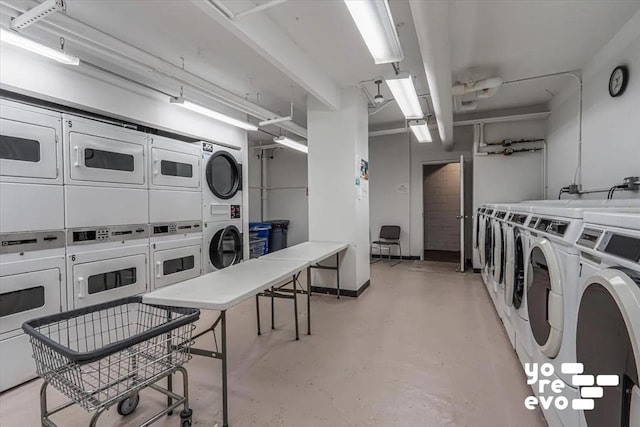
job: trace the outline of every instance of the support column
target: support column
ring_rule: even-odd
[[[360,189],[356,184],[361,159],[368,162],[368,114],[366,98],[358,88],[347,88],[342,90],[340,110],[328,111],[321,103],[310,97],[308,103],[308,140],[309,240],[324,241],[344,241],[349,243],[349,249],[340,256],[340,271],[341,287],[344,295],[352,295],[367,286],[370,278],[369,261],[369,194],[368,183],[360,182]],[[335,287],[336,282],[335,273],[324,271],[315,271],[313,286]]]

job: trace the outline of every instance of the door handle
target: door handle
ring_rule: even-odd
[[[153,171],[154,175],[158,175],[158,160],[154,160],[154,164]]]
[[[78,299],[82,299],[84,298],[83,291],[83,287],[84,279],[83,277],[79,277],[76,282],[77,286],[76,290]]]
[[[160,272],[160,268],[161,262],[157,261],[159,262],[156,262],[155,267],[156,274],[156,278],[161,278]]]
[[[75,167],[79,167],[80,165],[80,160],[79,151],[80,147],[76,146],[74,146],[74,152],[75,158],[74,165]]]
[[[457,214],[456,219],[461,219],[465,218],[465,217],[461,215],[458,215]]]

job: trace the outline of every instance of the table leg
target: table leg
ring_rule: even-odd
[[[296,276],[294,274],[293,279],[293,292],[294,306],[295,318],[295,322],[296,340],[299,340],[299,334],[298,317],[297,296]]]
[[[337,285],[337,298],[340,299],[340,285],[339,258],[339,253],[337,253],[336,256],[336,265]]]
[[[275,329],[274,324],[274,288],[272,285],[271,290],[271,328],[272,330]]]
[[[227,345],[226,322],[226,312],[227,311],[223,310],[220,315],[221,321],[221,339],[222,343],[221,347],[222,365],[222,375],[223,409],[223,427],[228,427],[228,406],[227,383]]]
[[[308,331],[308,335],[311,335],[311,313],[310,309],[311,287],[311,268],[307,266],[307,303]]]
[[[256,295],[256,306],[257,326],[257,334],[260,335],[261,335],[260,313],[259,301],[259,297],[260,296]]]

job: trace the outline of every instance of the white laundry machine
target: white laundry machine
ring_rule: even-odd
[[[67,266],[67,297],[68,307],[73,309],[135,295],[141,294],[149,290],[149,226],[144,223],[139,225],[127,225],[79,228],[67,230],[66,262]]]
[[[147,137],[139,132],[96,121],[69,115],[63,115],[63,128],[64,142],[63,146],[65,195],[65,228],[91,227],[109,225],[149,224],[148,184],[146,169]]]
[[[506,240],[505,236],[506,230],[506,217],[510,206],[506,204],[499,204],[495,206],[495,210],[492,230],[493,234],[493,252],[492,256],[493,262],[493,291],[495,295],[494,302],[496,311],[502,320],[504,313],[504,276],[506,269]]]
[[[24,322],[37,317],[58,313],[66,308],[65,295],[65,231],[40,232],[10,233],[0,235],[0,391],[16,386],[36,376],[35,364],[31,356],[32,352],[28,337],[23,333],[21,327]]]
[[[200,143],[194,144],[157,136],[149,136],[149,163],[148,168],[150,176],[149,181],[149,220],[151,224],[166,222],[185,221],[201,221],[202,217],[201,170],[200,166],[202,154]]]
[[[493,275],[493,241],[494,235],[493,231],[494,215],[496,211],[493,204],[488,204],[485,213],[483,224],[483,228],[480,232],[481,254],[480,258],[482,266],[481,271],[482,277],[493,304],[495,305],[495,297]]]
[[[2,199],[0,206],[0,232],[15,232],[64,229],[62,148],[61,139],[62,125],[61,114],[44,109],[0,99],[0,192]]]
[[[530,207],[523,204],[519,204],[510,206],[510,211],[507,221],[506,246],[506,270],[504,299],[505,303],[505,311],[504,324],[508,334],[515,334],[515,349],[522,366],[531,362],[531,340],[526,301],[525,280],[525,273],[528,259],[530,235],[527,227],[530,219]]]
[[[200,276],[202,272],[202,227],[200,221],[186,221],[182,222],[173,222],[162,224],[155,224],[150,227],[151,236],[150,241],[151,270],[150,274],[151,280],[151,288],[155,289]],[[198,210],[200,205],[198,202]]]
[[[576,244],[580,249],[581,273],[579,283],[580,298],[576,320],[576,359],[584,368],[583,374],[597,377],[596,385],[600,385],[599,375],[612,375],[617,378],[617,385],[601,387],[602,396],[593,400],[593,409],[579,412],[581,425],[593,427],[602,426],[640,426],[640,209],[626,212],[587,211],[584,216],[585,225]]]
[[[241,209],[240,205],[230,205],[228,209],[225,213],[220,213],[215,217],[218,220],[204,224],[203,237],[203,273],[207,273],[225,268],[231,265],[241,262],[243,258],[243,241]]]
[[[472,261],[474,272],[481,272],[480,249],[480,232],[483,227],[484,217],[485,209],[486,211],[485,205],[481,205],[477,210],[474,219],[473,242],[473,246]]]
[[[215,221],[229,212],[231,206],[242,206],[242,195],[243,175],[241,150],[229,148],[206,142],[202,142],[202,200],[203,208],[202,219],[204,223]]]

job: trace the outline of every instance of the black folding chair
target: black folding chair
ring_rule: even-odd
[[[379,236],[379,240],[373,241],[371,244],[371,263],[377,262],[383,259],[382,252],[385,248],[388,252],[388,258],[390,266],[394,266],[402,262],[402,254],[400,241],[401,227],[394,225],[382,225],[380,231]],[[394,263],[391,262],[391,251],[394,246],[397,246],[399,251],[399,261]],[[378,249],[379,258],[374,260],[373,252],[374,244]]]

